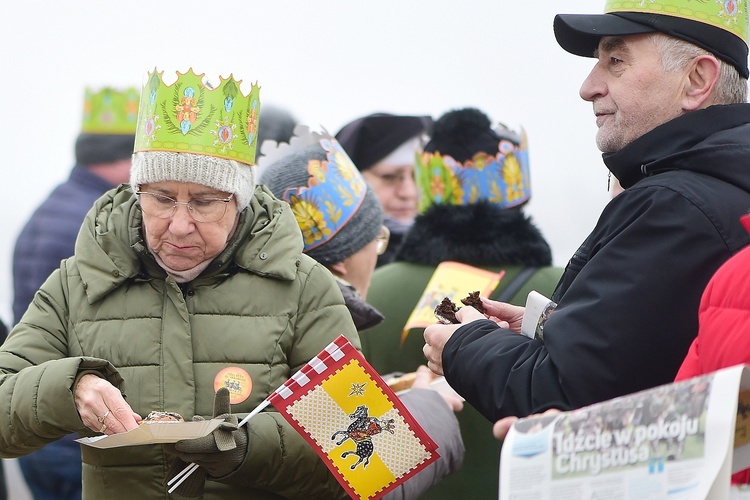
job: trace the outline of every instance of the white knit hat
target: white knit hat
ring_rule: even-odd
[[[254,167],[237,161],[212,156],[180,152],[162,151],[142,151],[133,154],[130,176],[130,184],[133,190],[137,191],[141,185],[145,184],[168,181],[188,182],[207,186],[222,191],[233,193],[240,212],[248,206],[253,195],[256,186]]]

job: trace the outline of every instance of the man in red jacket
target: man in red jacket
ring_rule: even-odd
[[[750,247],[746,247],[722,265],[711,279],[702,297],[699,310],[699,325],[698,336],[693,342],[677,374],[675,382],[740,364],[750,364],[750,292]],[[733,484],[750,484],[750,468],[732,475]],[[745,215],[741,220],[746,229],[750,230],[750,215]]]

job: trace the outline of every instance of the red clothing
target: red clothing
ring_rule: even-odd
[[[716,272],[708,284],[702,296],[699,309],[699,329],[697,337],[693,342],[676,376],[677,381],[712,372],[739,364],[750,364],[750,247],[746,247],[727,261]],[[750,484],[750,468],[731,476],[733,484]],[[750,214],[742,218],[743,225],[750,231]]]

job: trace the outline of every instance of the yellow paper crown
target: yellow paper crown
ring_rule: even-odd
[[[106,87],[95,91],[87,86],[85,90],[83,116],[81,132],[92,134],[122,134],[131,135],[135,133],[138,114],[139,91],[134,86],[123,90]]]
[[[163,72],[149,72],[149,78],[144,87],[139,112],[134,151],[167,151],[200,154],[238,161],[250,165],[254,164],[257,141],[258,119],[260,110],[259,89],[257,83],[252,86],[248,94],[244,94],[240,87],[242,80],[235,80],[232,75],[225,79],[220,77],[220,82],[216,88],[204,82],[204,74],[196,75],[191,68],[185,73],[177,73],[177,79],[171,86],[163,82]]]

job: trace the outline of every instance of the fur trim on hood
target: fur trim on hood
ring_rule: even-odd
[[[482,202],[465,206],[434,205],[426,212],[416,218],[397,253],[396,260],[436,266],[443,261],[455,261],[475,266],[521,265],[538,267],[551,266],[551,249],[541,233],[521,209],[502,209],[488,202]]]

